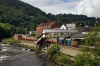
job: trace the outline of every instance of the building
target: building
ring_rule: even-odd
[[[15,34],[13,38],[16,40],[22,39],[22,34]]]
[[[76,27],[76,29],[77,29],[79,34],[86,34],[90,31],[90,27]]]
[[[74,30],[76,28],[76,24],[74,23],[70,24],[66,24],[67,29],[72,30],[70,29]]]
[[[73,30],[78,30],[78,34],[87,34],[88,31],[89,33],[90,27],[89,26],[81,27],[76,27],[75,23],[70,23],[72,24],[68,24],[64,25],[64,23],[60,28],[60,29]]]
[[[35,31],[29,31],[29,35],[35,34],[37,32]]]
[[[21,34],[15,34],[13,38],[16,40],[23,40],[34,41],[37,39],[32,37],[31,37]]]
[[[64,24],[59,28],[62,29],[67,29],[67,28]]]
[[[70,24],[68,24],[64,25],[64,24],[59,28],[61,29],[69,29],[67,30],[75,29],[76,28],[76,24],[74,23]]]
[[[39,25],[37,26],[36,30],[36,34],[41,35],[43,30],[45,29],[49,29],[60,28],[60,26],[58,22],[54,21],[49,21],[45,23],[43,22]]]
[[[65,24],[64,26],[64,24],[59,28],[61,29],[65,31],[65,30],[70,31],[70,30],[74,30],[79,31],[77,33],[73,33],[73,34],[68,37],[70,38],[66,38],[66,39],[61,37],[58,39],[58,43],[61,44],[69,45],[73,45],[73,41],[77,41],[77,45],[80,45],[83,40],[85,39],[85,35],[88,34],[88,33],[90,29],[90,27],[76,27],[75,23],[70,23],[72,24]]]

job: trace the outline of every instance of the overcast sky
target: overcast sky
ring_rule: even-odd
[[[78,14],[82,14],[86,15],[90,17],[100,17],[99,12],[100,12],[100,8],[99,3],[100,5],[100,0],[20,0],[22,1],[32,5],[38,8],[47,13],[57,14],[64,13],[69,14],[67,13]]]

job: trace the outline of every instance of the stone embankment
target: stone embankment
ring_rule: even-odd
[[[60,50],[61,52],[70,56],[74,57],[79,53],[81,53],[80,48],[73,47],[69,46],[60,46]]]
[[[73,47],[69,46],[59,45],[60,46],[60,50],[61,52],[70,56],[74,57],[79,53],[81,53],[80,48]],[[36,47],[37,44],[34,43],[34,41],[21,41],[21,44],[28,45],[28,46],[32,46]],[[47,52],[47,48],[45,48],[41,51]]]
[[[35,41],[30,41],[24,40],[20,40],[20,44],[31,46],[37,47],[35,46],[38,45],[33,42]]]

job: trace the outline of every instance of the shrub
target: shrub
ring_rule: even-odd
[[[29,48],[31,52],[35,50],[35,47],[31,46]]]
[[[95,66],[94,63],[95,63],[94,59],[91,54],[87,53],[82,53],[84,54],[80,54],[76,55],[75,59],[74,60],[74,66]]]
[[[70,58],[66,55],[61,55],[56,58],[58,64],[61,65],[68,63],[70,60]]]
[[[71,61],[70,59],[67,55],[63,54],[60,52],[60,48],[59,45],[55,44],[52,44],[51,46],[47,51],[48,58],[56,62],[57,64],[62,65],[66,64]]]
[[[90,52],[91,50],[91,48],[87,47],[82,47],[81,50],[83,52]]]
[[[62,54],[58,53],[60,54],[56,53],[58,54],[54,54],[53,59],[54,61],[58,61],[55,59],[58,59],[56,58]]]
[[[10,45],[14,44],[18,44],[19,42],[19,40],[16,40],[12,38],[5,38],[7,39],[3,39],[2,42],[8,44],[12,44]]]
[[[53,58],[54,54],[59,54],[60,52],[60,47],[56,44],[52,44],[54,45],[50,45],[52,46],[47,50],[48,58]]]

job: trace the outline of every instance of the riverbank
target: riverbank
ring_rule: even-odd
[[[2,46],[5,47],[9,48],[13,51],[16,51],[20,53],[20,54],[15,55],[11,56],[8,57],[10,58],[5,58],[5,60],[1,61],[0,62],[0,66],[59,66],[57,65],[49,60],[50,59],[46,59],[48,58],[42,54],[35,54],[34,52],[26,51],[28,50],[23,50],[23,47],[19,47],[13,46],[12,47],[6,46]],[[1,53],[1,55],[2,55],[2,54]]]
[[[68,59],[67,61],[67,59],[66,56],[71,57],[73,59],[74,56],[79,52],[78,48],[72,47],[67,46],[59,45],[60,50],[59,52],[61,53],[56,55],[58,56],[52,61],[53,60],[49,59],[52,63],[60,64],[58,65],[72,66],[71,63],[72,65],[72,61],[70,64]],[[33,43],[35,42],[29,41],[22,41],[19,43],[15,43],[17,44],[11,43],[9,44],[20,47],[24,47],[24,51],[25,50],[31,51],[30,50],[31,47],[33,52],[34,50],[37,56],[40,55],[40,56],[43,55],[46,57],[45,54],[46,56],[47,52],[48,48],[49,48],[53,45],[57,45],[59,44],[52,44],[47,48],[48,47],[43,48],[45,47],[41,48],[41,50],[38,50],[40,49],[36,47],[38,47],[37,44]],[[65,61],[62,60],[66,59],[65,60]],[[68,63],[65,62],[68,61]],[[47,58],[48,60],[48,57]],[[43,59],[44,59],[44,58],[43,57]],[[44,64],[45,66],[45,63]],[[65,65],[66,64],[68,65]]]

